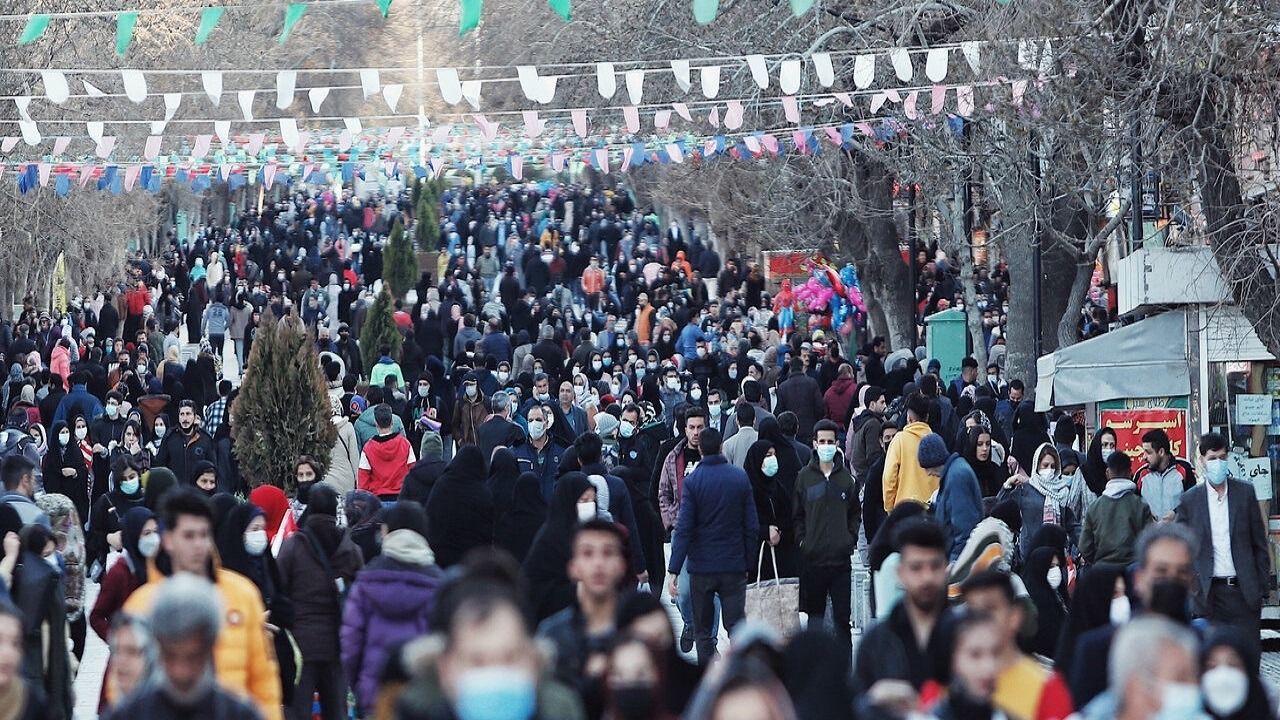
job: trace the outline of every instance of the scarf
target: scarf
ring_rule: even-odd
[[[1042,519],[1044,523],[1063,525],[1063,508],[1068,505],[1071,493],[1071,485],[1070,478],[1065,478],[1059,473],[1055,473],[1052,478],[1045,480],[1036,472],[1030,476],[1029,484],[1043,495],[1045,499]]]

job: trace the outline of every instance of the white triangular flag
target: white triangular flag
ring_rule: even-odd
[[[294,95],[296,87],[297,72],[292,70],[277,72],[277,92],[276,105],[278,109],[284,110],[291,106],[294,100]]]
[[[856,89],[865,89],[871,86],[874,81],[875,73],[875,55],[867,54],[856,56],[853,76]]]
[[[167,121],[160,120],[162,121],[152,121],[150,125],[150,135],[162,135],[167,125]]]
[[[800,88],[802,76],[802,61],[798,59],[786,59],[781,62],[780,74],[779,78],[780,82],[780,87],[783,93],[789,95],[796,94]]]
[[[833,64],[829,53],[813,53],[812,60],[816,74],[820,83],[823,87],[830,87],[834,84],[835,76]]]
[[[760,89],[767,89],[769,85],[769,76],[765,58],[759,54],[753,54],[746,57],[747,62],[753,79]]]
[[[380,91],[380,78],[378,69],[362,69],[359,73],[364,99],[367,99]]]
[[[716,65],[705,66],[700,69],[700,82],[704,97],[709,99],[714,98],[718,95],[720,80],[720,66]]]
[[[56,139],[53,148],[53,156],[62,155],[68,147],[71,141],[70,137],[63,136]]]
[[[161,135],[152,135],[146,140],[144,151],[144,159],[151,161],[156,159],[159,155],[163,138]]]
[[[327,87],[312,88],[308,92],[308,96],[313,112],[318,113],[324,101],[328,96],[330,89]]]
[[[54,70],[42,70],[41,74],[46,96],[50,101],[56,104],[61,104],[69,98],[69,89],[67,80],[65,74],[60,71]]]
[[[211,144],[212,136],[207,134],[202,134],[196,136],[192,149],[192,156],[193,160],[201,160],[208,154]]]
[[[242,90],[237,93],[238,101],[245,121],[250,121],[254,118],[252,110],[254,101],[255,94],[255,90]]]
[[[104,122],[100,121],[89,121],[86,124],[88,134],[94,142],[100,144],[104,134]]]
[[[480,80],[470,80],[462,82],[462,95],[473,108],[478,110],[480,107],[480,98],[482,83]]]
[[[88,81],[82,79],[82,83],[88,96],[92,98],[106,97],[106,93]]]
[[[227,120],[218,120],[214,122],[215,133],[225,147],[230,141],[230,135],[231,121]]]
[[[387,84],[382,89],[382,94],[392,114],[395,113],[404,88],[404,84]]]
[[[28,96],[17,96],[14,99],[20,118],[25,121],[30,121],[32,120],[29,114],[29,106],[31,102],[31,98]]]
[[[134,103],[139,103],[144,102],[147,96],[147,85],[145,77],[141,70],[134,69],[122,69],[121,71],[126,97]]]
[[[38,145],[42,139],[36,123],[32,121],[19,121],[19,124],[24,142],[30,146]]]
[[[913,68],[909,52],[904,48],[894,48],[889,51],[889,57],[893,66],[896,75],[900,81],[906,82],[911,80],[913,75]]]
[[[203,71],[201,75],[203,88],[215,107],[220,106],[220,100],[223,85],[222,80],[222,73],[219,71]]]
[[[287,148],[292,151],[296,151],[301,142],[296,120],[292,118],[281,118],[279,122],[281,133],[281,138]]]
[[[596,64],[597,86],[599,94],[606,99],[611,99],[616,91],[616,76],[612,62],[601,62]]]
[[[645,72],[642,68],[625,71],[625,81],[631,104],[636,105],[641,104],[643,97],[643,88]]]
[[[359,135],[362,131],[362,121],[358,118],[344,118],[344,125],[345,129],[354,135]]]
[[[980,44],[976,41],[968,41],[961,44],[961,50],[965,58],[971,69],[975,74],[980,72],[981,62],[981,55]]]
[[[163,97],[165,108],[165,122],[171,120],[181,105],[182,97],[182,93],[178,92],[172,93],[165,93]]]
[[[925,71],[928,79],[935,83],[939,83],[944,80],[948,72],[949,52],[948,48],[931,48],[926,55],[926,67]]]
[[[439,68],[437,71],[437,78],[442,96],[446,103],[454,105],[462,100],[462,91],[457,70],[454,68]]]
[[[517,67],[518,80],[522,91],[527,99],[538,102],[542,92],[536,67],[527,65],[522,65]]]
[[[689,60],[671,60],[670,65],[678,87],[683,92],[688,92],[691,87],[691,72]]]

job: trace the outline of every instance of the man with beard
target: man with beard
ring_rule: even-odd
[[[901,601],[895,605],[886,618],[869,629],[858,646],[854,677],[856,692],[872,705],[887,709],[898,709],[904,713],[914,706],[918,691],[928,680],[946,686],[949,680],[948,651],[955,614],[947,605],[947,556],[948,540],[942,527],[932,520],[922,518],[906,522],[898,529],[895,539],[901,555],[897,579],[906,592]]]
[[[222,609],[218,594],[212,584],[196,575],[181,573],[165,581],[157,591],[150,618],[152,635],[158,647],[161,670],[157,683],[140,691],[116,708],[109,718],[208,718],[212,720],[261,720],[262,716],[250,705],[218,685],[215,674],[214,649],[220,630]]]
[[[214,453],[213,442],[209,434],[196,424],[195,404],[190,400],[182,400],[179,406],[178,417],[178,431],[167,434],[162,440],[153,465],[170,468],[183,486],[194,485],[196,477],[194,473],[195,465],[201,461],[212,460]]]

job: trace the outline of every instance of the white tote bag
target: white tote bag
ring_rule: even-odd
[[[754,621],[765,623],[776,630],[785,639],[789,638],[799,630],[799,578],[776,578],[768,580],[759,580],[748,585],[746,589],[745,607],[746,617]],[[761,574],[765,549],[769,549],[775,573],[777,569],[776,553],[773,548],[766,543],[762,543],[758,562],[757,579]]]

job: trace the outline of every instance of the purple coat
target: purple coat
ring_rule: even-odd
[[[376,558],[357,575],[345,605],[341,633],[341,656],[346,678],[354,690],[362,712],[370,712],[377,695],[379,678],[388,648],[426,634],[429,630],[428,621],[441,578],[437,566],[413,566],[382,555]]]

